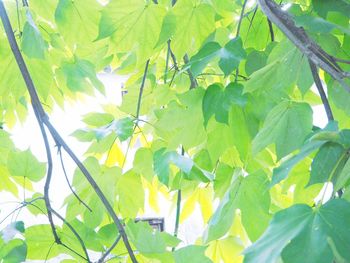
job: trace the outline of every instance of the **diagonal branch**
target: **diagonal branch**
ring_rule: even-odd
[[[86,257],[85,259],[89,262],[91,262],[88,254],[87,249],[84,242],[78,233],[70,223],[66,221],[64,217],[59,214],[59,213],[52,209],[51,208],[51,212],[59,218],[63,223],[67,225],[67,226],[72,232],[76,237],[81,245],[82,248],[84,252]],[[80,254],[79,256],[81,256]]]
[[[41,104],[33,82],[23,58],[15,38],[3,1],[0,1],[0,15],[12,52],[19,67],[31,99],[32,104],[39,126],[44,125],[47,127],[51,135],[59,147],[60,145],[68,154],[77,165],[84,175],[104,205],[107,211],[112,218],[119,231],[120,235],[121,235],[127,250],[133,263],[138,263],[129,242],[122,224],[113,209],[113,208],[89,172],[59,134],[55,128],[50,122],[48,117]],[[41,129],[44,137],[45,130]]]
[[[324,90],[323,87],[322,83],[319,76],[317,67],[316,66],[310,59],[309,62],[309,63],[312,75],[319,94],[321,98],[323,105],[325,109],[328,120],[329,121],[333,121],[334,119],[332,111],[328,100]]]
[[[350,76],[349,72],[344,72],[339,66],[333,58],[327,53],[316,43],[306,34],[304,29],[295,25],[294,21],[290,15],[282,10],[280,6],[271,0],[258,0],[259,5],[269,20],[273,23],[289,38],[292,43],[318,67],[322,69],[330,75],[334,79],[338,81],[343,87],[345,89],[350,93],[350,86],[343,79]]]

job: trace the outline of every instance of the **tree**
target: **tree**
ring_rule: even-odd
[[[287,262],[350,262],[350,132],[349,127],[350,72],[350,0],[298,0],[292,1],[202,0],[112,0],[107,3],[93,0],[24,0],[20,1],[0,1],[0,16],[2,22],[0,48],[2,62],[0,67],[1,117],[4,127],[0,132],[0,165],[1,177],[0,190],[14,194],[20,202],[10,215],[2,215],[3,221],[21,208],[47,216],[47,222],[29,226],[19,220],[1,228],[0,255],[2,262],[19,262],[54,258],[61,254],[71,256],[63,262],[93,262],[97,254],[97,262]],[[104,93],[104,88],[96,74],[109,66],[116,74],[129,76],[121,105],[111,105],[102,112],[91,112],[82,120],[87,124],[73,134],[78,140],[90,144],[85,160],[81,161],[50,121],[50,109],[54,104],[64,108],[65,99],[79,100],[80,94]],[[47,154],[47,163],[42,163],[30,152],[17,150],[10,137],[12,124],[26,120],[29,106],[33,108]],[[166,192],[176,207],[175,233],[154,231],[146,222],[134,222],[147,201],[156,210],[159,192]],[[180,223],[193,212],[197,204],[200,208],[205,226],[202,237],[194,244],[183,246],[177,236]],[[65,214],[60,214],[50,201],[52,172],[53,165],[61,165],[72,193],[65,201]],[[329,121],[325,127],[316,127],[313,121],[314,105],[322,105]],[[68,155],[78,167],[71,183],[65,171],[62,154]],[[45,181],[45,188],[40,192],[33,192],[33,182]],[[23,188],[33,196],[23,200],[18,195],[18,190]],[[55,164],[52,158],[54,145],[62,163]],[[134,161],[132,167],[125,172],[126,159]]]

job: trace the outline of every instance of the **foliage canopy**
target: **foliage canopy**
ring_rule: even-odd
[[[3,26],[0,30],[0,119],[3,127],[0,131],[0,191],[9,192],[20,202],[10,215],[1,214],[0,262],[18,262],[56,258],[62,254],[69,256],[61,262],[169,262],[180,263],[195,262],[314,263],[350,262],[350,80],[350,0],[288,0],[275,2],[271,0],[113,0],[107,1],[85,0],[45,0],[15,1],[0,1],[0,14]],[[111,68],[114,74],[127,76],[121,104],[103,105],[103,112],[91,112],[82,118],[86,126],[72,133],[76,139],[90,145],[81,163],[48,118],[54,104],[64,109],[66,101],[79,101],[83,95],[105,94],[104,87],[97,74]],[[52,137],[61,158],[64,152],[78,165],[69,186],[73,193],[64,200],[63,215],[50,203],[52,169],[54,149],[48,136]],[[10,136],[12,127],[18,122],[26,121],[29,107],[33,107],[46,147],[47,163],[39,162],[30,150],[21,151],[15,147]],[[160,199],[165,197],[172,202],[176,211],[175,232],[171,233],[154,230],[145,222],[135,222],[147,205],[158,212]],[[177,237],[178,228],[196,209],[200,210],[205,229],[195,244],[186,244]],[[20,209],[26,209],[34,215],[47,215],[47,221],[32,225],[20,220],[5,220]],[[319,104],[326,113],[329,123],[324,127],[316,127],[313,114]],[[45,181],[45,188],[39,191],[34,183]],[[32,195],[24,200],[18,193],[24,190]],[[133,164],[126,168],[127,160]]]

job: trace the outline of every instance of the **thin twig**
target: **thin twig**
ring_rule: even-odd
[[[274,32],[272,23],[267,17],[267,21],[268,23],[269,29],[271,40],[271,42],[274,42],[275,40]]]
[[[74,228],[70,223],[66,221],[64,217],[62,217],[59,213],[52,209],[52,213],[60,219],[63,223],[67,225],[67,226],[76,237],[78,240],[86,256],[86,258],[83,257],[86,260],[89,262],[91,262],[84,242],[77,231]],[[81,258],[82,256],[80,254]]]
[[[147,74],[148,70],[148,66],[149,66],[150,59],[148,59],[146,63],[144,71],[140,88],[140,90],[138,98],[136,113],[136,117],[137,119],[139,118],[141,105],[142,96],[145,84]]]
[[[237,27],[236,35],[236,39],[240,34],[240,30],[242,22],[244,15],[245,8],[247,3],[247,0],[245,0],[243,3],[239,19]],[[237,82],[239,72],[239,68],[237,68],[236,71],[235,78],[235,82]]]
[[[333,57],[334,60],[340,63],[349,64],[350,64],[350,60],[343,59],[335,57]]]
[[[182,193],[180,188],[177,192],[177,197],[176,212],[175,225],[174,232],[174,236],[177,237],[178,235],[179,223],[181,208],[181,200],[182,196],[181,198]],[[175,251],[175,247],[174,248],[173,246],[172,251]]]
[[[146,63],[142,79],[140,89],[138,98],[137,105],[135,120],[135,124],[133,128],[133,133],[131,134],[134,134],[135,130],[138,125],[138,121],[139,119],[141,106],[142,96],[148,71],[148,70],[150,59],[148,59]],[[116,240],[102,257],[104,258],[112,251],[119,241],[121,236],[118,236]],[[128,153],[131,145],[132,137],[131,137],[129,141],[125,155],[122,166],[122,170],[124,166],[125,165]],[[102,262],[101,259],[97,262]]]
[[[47,209],[48,215],[48,219],[53,233],[54,239],[57,244],[60,244],[61,242],[57,234],[56,228],[54,224],[52,215],[51,210],[52,210],[49,195],[49,190],[51,181],[53,165],[52,160],[51,151],[47,136],[46,131],[40,116],[36,111],[35,107],[34,110],[41,132],[44,142],[47,157],[47,161],[48,165],[46,179],[44,187],[44,195],[45,205]]]
[[[92,211],[92,210],[78,195],[74,190],[72,187],[72,186],[69,181],[68,177],[63,160],[62,156],[62,152],[59,146],[58,151],[58,153],[59,155],[62,168],[66,181],[70,189],[73,194],[81,204],[83,204],[91,213]]]
[[[89,260],[82,255],[70,247],[63,243],[60,243],[62,244],[58,244],[64,247],[78,256],[86,261],[90,262]]]
[[[121,236],[119,235],[112,245],[110,247],[101,257],[98,261],[98,263],[103,263],[105,258],[107,257],[118,243],[121,238]]]

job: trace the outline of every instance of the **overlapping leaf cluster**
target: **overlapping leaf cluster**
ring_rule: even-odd
[[[300,52],[276,26],[272,25],[255,1],[235,0],[157,0],[114,0],[106,1],[84,0],[30,0],[27,7],[18,1],[5,1],[13,28],[41,101],[48,113],[55,104],[64,108],[64,101],[77,101],[84,95],[104,94],[104,87],[97,74],[109,69],[115,74],[129,76],[124,88],[121,104],[102,105],[103,112],[92,111],[82,119],[86,126],[72,133],[76,139],[89,144],[84,163],[119,216],[124,220],[126,231],[139,262],[326,262],[350,262],[350,105],[350,95],[343,86],[321,70],[320,74],[334,118],[324,127],[316,127],[314,119],[323,110],[320,95],[312,86],[314,82],[307,55]],[[1,27],[0,44],[0,118],[6,130],[0,130],[0,190],[15,195],[34,216],[47,213],[41,193],[32,185],[45,177],[45,164],[38,161],[30,150],[18,151],[9,137],[11,129],[15,123],[26,119],[30,102],[24,83]],[[298,0],[279,3],[305,32],[339,63],[343,71],[350,71],[350,2],[346,0]],[[67,224],[57,225],[57,234],[67,247],[55,245],[50,226],[45,223],[29,226],[19,220],[1,227],[0,259],[6,262],[21,262],[25,260],[43,260],[64,254],[79,261],[85,252]],[[88,251],[102,253],[112,246],[118,234],[102,203],[78,169],[73,176],[72,187],[85,205],[72,194],[64,199],[65,219],[80,235]],[[177,219],[182,223],[199,208],[205,228],[195,244],[188,244],[170,233],[155,231],[145,223],[134,223],[147,206],[159,213],[159,202],[163,197],[176,204],[179,197]],[[121,241],[112,249],[110,262],[122,262],[130,260]],[[24,187],[33,196],[22,201],[18,190]],[[74,262],[67,258],[61,262]]]

